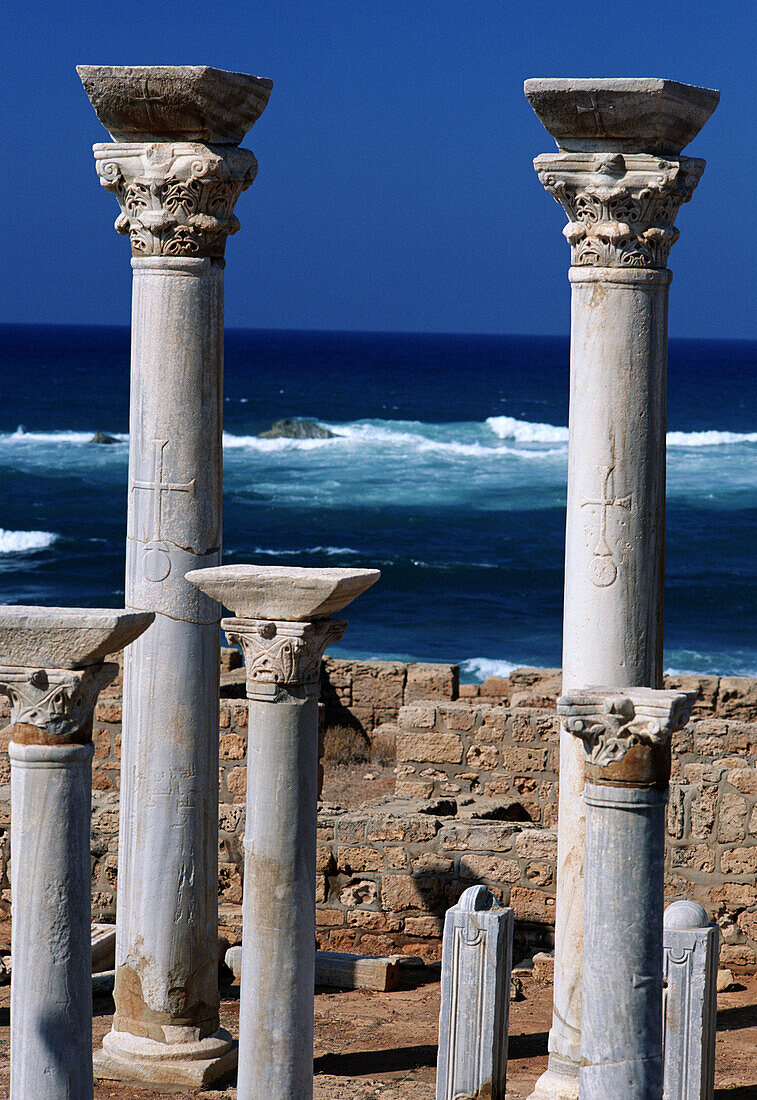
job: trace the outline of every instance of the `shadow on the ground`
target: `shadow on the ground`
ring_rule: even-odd
[[[715,1089],[714,1096],[714,1100],[757,1100],[757,1085],[748,1085],[746,1086],[736,1086],[732,1088],[725,1088]]]
[[[717,1031],[728,1031],[757,1026],[757,1005],[743,1005],[720,1009],[717,1014]]]
[[[330,1053],[314,1059],[314,1073],[348,1077],[417,1069],[423,1067],[435,1067],[437,1058],[437,1046],[428,1044],[409,1047],[375,1050],[341,1054]]]
[[[548,1054],[548,1031],[516,1035],[510,1035],[508,1039],[508,1058],[528,1058],[542,1056]]]
[[[108,1016],[113,1016],[115,1013],[115,1005],[112,994],[99,994],[93,997],[93,1017]]]
[[[10,1027],[10,1007],[2,1007],[0,1010],[0,1027]]]

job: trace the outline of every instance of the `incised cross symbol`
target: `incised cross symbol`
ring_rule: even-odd
[[[156,121],[152,113],[151,104],[164,102],[165,97],[150,94],[149,87],[149,76],[145,75],[142,79],[142,96],[134,95],[134,102],[143,102],[149,125],[156,126]]]
[[[135,480],[131,487],[132,491],[145,490],[153,492],[151,523],[144,554],[143,565],[145,576],[154,581],[163,580],[170,572],[171,565],[167,547],[158,545],[162,539],[162,508],[163,494],[170,491],[193,492],[195,485],[195,478],[186,483],[174,483],[164,480],[164,451],[169,444],[168,440],[153,439],[153,481]]]
[[[617,577],[618,569],[613,557],[613,553],[607,541],[607,518],[608,510],[613,507],[620,507],[630,511],[631,494],[620,498],[614,496],[610,489],[610,484],[615,466],[599,466],[598,467],[602,482],[602,499],[593,499],[582,497],[581,507],[592,506],[600,508],[600,522],[598,539],[588,571],[590,579],[597,587],[605,587],[611,585]]]
[[[582,114],[589,113],[593,114],[596,131],[594,136],[599,137],[604,137],[608,136],[607,130],[604,122],[602,118],[602,111],[614,111],[614,106],[609,104],[602,108],[598,108],[594,94],[589,94],[589,106],[585,106],[577,105],[576,109],[579,116]]]

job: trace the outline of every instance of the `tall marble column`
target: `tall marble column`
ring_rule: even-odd
[[[585,767],[586,842],[584,876],[584,940],[580,1083],[580,1100],[663,1100],[663,933],[665,824],[671,761],[670,738],[687,723],[696,694],[639,688],[623,692],[590,689],[572,691],[557,701],[564,730],[582,745]]]
[[[232,211],[241,192],[252,184],[258,168],[254,155],[237,146],[265,107],[272,86],[269,80],[202,67],[79,67],[79,75],[100,120],[115,140],[93,146],[100,183],[115,195],[122,210],[115,228],[131,240],[133,274],[130,441],[126,584],[127,606],[156,610],[156,623],[126,657],[125,669],[114,1023],[94,1061],[97,1077],[155,1084],[208,1084],[233,1067],[236,1053],[228,1033],[219,1028],[217,970],[217,896],[219,608],[184,577],[189,570],[221,561],[223,276],[225,239],[240,227]]]
[[[524,91],[538,117],[557,142],[559,152],[538,156],[534,163],[539,179],[569,216],[564,232],[571,246],[571,367],[563,652],[563,691],[592,684],[615,688],[640,685],[659,688],[662,674],[667,333],[668,254],[679,233],[673,224],[680,205],[689,200],[705,166],[703,161],[679,156],[718,105],[718,92],[658,79],[527,80]],[[565,731],[561,734],[554,998],[549,1067],[537,1084],[533,1100],[573,1100],[578,1096],[583,952],[583,769],[580,748]]]
[[[91,876],[90,846],[92,729],[94,708],[99,692],[117,676],[118,665],[103,662],[103,657],[129,643],[149,626],[154,616],[113,611],[14,606],[0,608],[0,692],[11,700],[11,821],[12,871],[11,1100],[87,1100],[92,1097]]]
[[[327,646],[341,637],[347,623],[330,619],[381,576],[376,570],[232,566],[196,571],[188,577],[236,614],[222,623],[230,642],[239,644],[245,654],[249,719],[239,1043],[238,1100],[311,1100],[313,1093],[313,992],[315,969],[315,880],[318,758],[318,696],[320,661]]]

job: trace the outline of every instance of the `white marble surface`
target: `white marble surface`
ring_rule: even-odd
[[[716,994],[719,931],[702,906],[692,901],[680,900],[672,903],[665,909],[663,937],[665,988],[663,1023],[664,1075],[664,1100],[713,1100],[714,1090],[717,1003]]]

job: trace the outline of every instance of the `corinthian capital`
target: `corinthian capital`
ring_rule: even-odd
[[[586,762],[601,768],[621,761],[632,748],[638,745],[661,749],[667,748],[672,734],[687,723],[696,697],[695,693],[656,690],[645,688],[633,688],[622,691],[594,689],[576,691],[558,698],[557,709],[565,728],[583,741]]]
[[[258,167],[256,159],[250,151],[230,146],[212,146],[188,142],[169,143],[102,143],[94,147],[97,172],[102,186],[115,194],[122,211],[115,223],[117,232],[129,236],[134,256],[158,255],[223,258],[227,236],[239,231],[240,223],[232,211],[240,194],[254,182]]]
[[[662,268],[666,266],[670,249],[680,235],[673,223],[682,203],[689,201],[705,167],[705,161],[682,157],[670,159],[641,154],[602,153],[564,153],[538,155],[534,164],[539,180],[566,212],[569,221],[563,232],[571,246],[571,263],[575,266]]]
[[[248,694],[253,694],[257,685],[270,684],[286,687],[300,685],[317,689],[321,661],[328,644],[340,639],[347,626],[347,622],[329,619],[300,622],[230,618],[222,620],[222,626],[230,643],[240,645],[245,659]]]
[[[82,744],[91,740],[94,709],[99,692],[115,678],[118,672],[118,665],[114,663],[102,663],[77,670],[53,668],[28,669],[15,667],[0,667],[0,693],[10,697],[11,704],[12,740],[23,743],[62,744]]]

